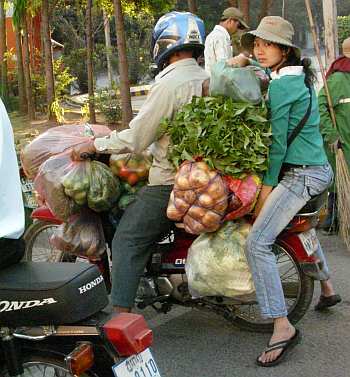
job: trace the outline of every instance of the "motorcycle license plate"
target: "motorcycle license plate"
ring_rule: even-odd
[[[310,256],[317,250],[318,243],[315,229],[311,229],[311,230],[304,232],[298,234],[298,236],[303,245],[305,250],[309,257]]]
[[[148,348],[139,354],[131,356],[122,362],[113,366],[112,369],[115,377],[161,377],[158,368],[149,348]]]

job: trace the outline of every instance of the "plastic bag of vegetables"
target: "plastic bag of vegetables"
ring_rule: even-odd
[[[34,181],[34,187],[43,202],[57,218],[66,222],[71,215],[78,212],[80,208],[72,199],[65,194],[65,189],[61,182],[61,178],[70,171],[71,168],[74,164],[70,157],[70,153],[64,153],[50,158],[42,164]]]
[[[247,262],[244,250],[247,237],[252,226],[242,219],[235,222],[226,222],[217,232],[200,235],[193,243],[190,247],[185,267],[189,286],[189,290],[193,297],[210,296],[217,296],[234,297],[254,293],[254,286],[251,273]]]
[[[136,185],[140,181],[147,180],[149,171],[151,165],[151,161],[150,156],[145,153],[140,155],[129,154],[115,155],[111,155],[110,160],[110,167],[113,173],[117,176],[123,180],[127,182],[132,186]]]
[[[86,161],[74,161],[66,169],[67,173],[60,179],[64,188],[65,194],[70,197],[79,205],[85,205],[97,212],[107,211],[109,209],[117,202],[120,194],[120,189],[118,180],[107,166],[101,162],[88,160]]]
[[[78,145],[85,143],[92,137],[101,137],[109,135],[111,131],[107,126],[97,125],[81,124],[83,125],[68,125],[55,127],[51,128],[37,137],[22,150],[21,155],[21,160],[23,168],[27,176],[32,179],[36,176],[40,166],[48,159],[53,156],[72,149]]]
[[[194,234],[200,234],[206,232],[213,232],[219,228],[225,213],[227,206],[227,193],[224,182],[219,174],[215,170],[210,170],[207,164],[203,162],[195,162],[185,161],[181,166],[176,175],[174,187],[171,194],[167,210],[167,215],[169,219],[176,221],[182,221],[187,232]]]
[[[223,178],[226,184],[226,186],[230,194],[229,195],[227,213],[224,220],[233,220],[243,216],[247,214],[252,211],[254,207],[260,191],[262,183],[260,178],[256,175],[249,175],[242,179],[239,179],[228,176],[224,176]]]
[[[97,214],[87,209],[82,209],[80,213],[72,216],[67,222],[62,224],[56,229],[50,239],[50,242],[53,247],[64,252],[87,257],[96,260],[102,255],[105,250],[105,240],[101,220]]]

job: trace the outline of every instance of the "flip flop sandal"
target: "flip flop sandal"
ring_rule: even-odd
[[[263,367],[272,367],[278,365],[286,356],[289,351],[300,342],[302,335],[301,337],[301,333],[297,328],[296,331],[292,338],[282,341],[271,344],[268,344],[268,346],[265,350],[264,352],[267,353],[272,352],[272,351],[281,349],[282,351],[276,359],[270,362],[261,362],[259,359],[261,355],[259,355],[259,356],[256,360],[257,365]]]
[[[333,306],[341,302],[342,300],[339,294],[336,295],[328,296],[327,297],[322,295],[320,296],[319,301],[315,306],[314,309],[317,311],[321,311],[325,309]]]

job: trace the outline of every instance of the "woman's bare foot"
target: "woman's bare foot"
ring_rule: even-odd
[[[296,330],[289,321],[287,317],[283,317],[274,319],[274,331],[270,340],[269,345],[272,345],[278,342],[287,341],[292,338],[296,334]],[[263,352],[258,359],[261,363],[269,363],[275,361],[279,356],[284,349],[279,349],[273,350],[269,352]]]

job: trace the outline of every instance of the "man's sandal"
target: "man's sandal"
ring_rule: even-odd
[[[329,296],[325,296],[321,295],[319,299],[319,302],[315,305],[314,309],[317,311],[321,311],[325,309],[333,306],[341,302],[342,300],[340,296],[341,295],[336,294],[336,295]]]
[[[272,367],[278,365],[286,356],[289,351],[296,345],[300,342],[302,335],[301,337],[301,333],[297,328],[296,331],[292,338],[291,338],[287,340],[277,342],[272,344],[268,344],[268,345],[264,352],[267,353],[272,352],[272,351],[281,349],[282,351],[276,359],[270,362],[263,362],[258,359],[262,356],[260,354],[256,361],[258,366],[265,367]]]

